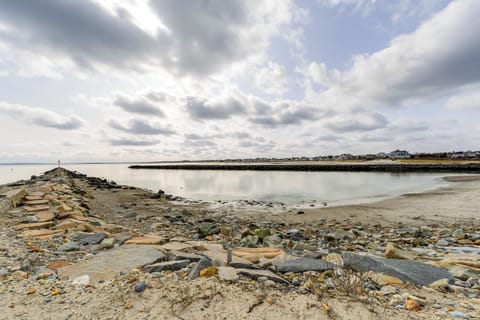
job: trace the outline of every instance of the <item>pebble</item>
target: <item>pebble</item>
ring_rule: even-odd
[[[450,314],[449,315],[456,318],[465,319],[469,319],[470,317],[464,313],[459,311],[452,311],[448,313]]]
[[[146,283],[145,281],[141,281],[137,283],[134,288],[135,292],[139,293],[144,291],[146,288]]]

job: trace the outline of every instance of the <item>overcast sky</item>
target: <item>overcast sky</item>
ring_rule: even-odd
[[[0,0],[0,162],[137,161],[304,156],[350,153],[358,154],[405,149],[412,152],[480,149],[480,0],[207,0],[189,1],[167,0]]]

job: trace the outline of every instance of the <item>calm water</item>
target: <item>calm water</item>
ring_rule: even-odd
[[[331,205],[374,201],[407,193],[419,192],[444,186],[446,182],[441,179],[442,174],[424,174],[414,173],[402,174],[363,172],[307,172],[255,171],[212,171],[176,170],[156,170],[128,169],[128,164],[74,164],[63,166],[71,170],[75,170],[91,176],[103,177],[121,184],[125,184],[157,191],[161,189],[168,193],[191,199],[202,200],[242,200],[279,201],[289,204],[320,202],[326,202]],[[0,165],[0,184],[28,178],[33,174],[38,175],[55,167],[54,165]]]

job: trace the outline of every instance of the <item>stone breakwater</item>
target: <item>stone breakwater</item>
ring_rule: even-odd
[[[189,319],[207,318],[216,319],[297,319],[301,317],[308,319],[382,319],[400,317],[439,319],[451,318],[472,319],[480,317],[480,236],[478,225],[469,224],[429,225],[414,227],[401,224],[395,227],[320,219],[316,224],[274,222],[231,215],[227,212],[208,211],[201,203],[170,201],[174,197],[161,192],[155,193],[72,172],[58,168],[32,179],[1,186],[0,264],[2,317],[69,319],[95,318],[102,319],[122,318]]]
[[[220,164],[177,164],[155,165],[132,165],[128,168],[135,169],[150,169],[177,170],[181,169],[188,170],[246,170],[269,171],[340,171],[363,172],[429,172],[480,173],[480,163],[448,164],[415,164],[401,163],[381,164],[363,163],[353,164],[349,163],[339,164],[232,164],[222,163]]]

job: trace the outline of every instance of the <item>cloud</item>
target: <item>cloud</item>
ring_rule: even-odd
[[[64,116],[49,110],[40,108],[35,108],[27,106],[0,102],[0,112],[1,112],[17,120],[30,124],[63,130],[72,130],[77,129],[85,125],[84,121],[80,118],[74,115]]]
[[[214,119],[220,120],[229,118],[234,115],[242,114],[246,113],[245,101],[243,101],[239,98],[234,96],[228,96],[220,98],[212,99],[198,97],[186,97],[186,109],[192,118],[197,120]]]
[[[117,94],[114,100],[114,105],[115,105],[121,108],[125,111],[131,113],[146,115],[151,115],[161,117],[165,116],[164,112],[157,106],[158,101],[161,101],[159,94],[150,93],[150,94],[144,96],[140,96],[136,98],[132,98],[127,96],[123,94]]]
[[[387,127],[388,123],[389,123],[385,116],[379,113],[357,112],[353,114],[341,114],[334,117],[330,120],[328,120],[325,126],[331,130],[338,133],[362,131],[370,131],[378,129]]]
[[[442,97],[464,86],[480,81],[480,28],[472,28],[471,21],[474,21],[480,12],[480,2],[475,0],[458,0],[451,3],[444,9],[425,22],[414,32],[399,36],[392,40],[388,47],[369,55],[362,55],[355,57],[352,68],[348,71],[341,73],[322,70],[316,73],[317,77],[310,75],[310,79],[323,85],[328,84],[329,88],[318,95],[318,100],[324,104],[341,108],[358,108],[366,105],[379,106],[396,106],[409,105]]]
[[[109,143],[114,146],[151,146],[155,145],[159,143],[159,141],[153,140],[141,140],[137,139],[119,138],[114,138],[116,139],[111,139],[110,138]]]
[[[38,1],[34,0],[16,1],[1,0],[0,20],[7,28],[0,30],[0,41],[7,43],[22,51],[41,53],[45,56],[65,56],[83,69],[96,69],[97,65],[104,65],[119,69],[144,71],[159,67],[175,74],[203,77],[219,72],[234,63],[246,61],[251,57],[261,54],[268,47],[270,38],[293,22],[296,8],[291,0],[279,2],[274,0],[258,1],[231,0],[227,2],[206,0],[190,2],[181,2],[173,0],[151,0],[146,9],[160,27],[149,33],[137,23],[140,19],[126,6],[114,8],[93,0],[75,1],[51,0]]]
[[[138,135],[170,135],[175,134],[175,131],[169,128],[162,127],[159,123],[146,121],[141,119],[133,119],[129,121],[125,124],[113,119],[108,122],[109,126],[115,129],[119,130]]]
[[[320,111],[310,106],[301,105],[296,102],[287,101],[285,102],[279,102],[272,106],[262,102],[256,104],[256,110],[255,115],[247,119],[252,123],[266,127],[274,128],[276,127],[290,125],[297,125],[305,121],[312,121],[318,119]]]
[[[287,91],[287,86],[288,82],[285,68],[283,65],[277,64],[269,61],[266,67],[260,68],[256,71],[254,78],[254,82],[257,87],[267,94],[271,95],[275,95],[279,96],[283,94]]]
[[[480,89],[478,85],[467,88],[460,93],[448,99],[445,105],[446,108],[455,109],[473,109],[480,110],[480,93],[479,89]]]

